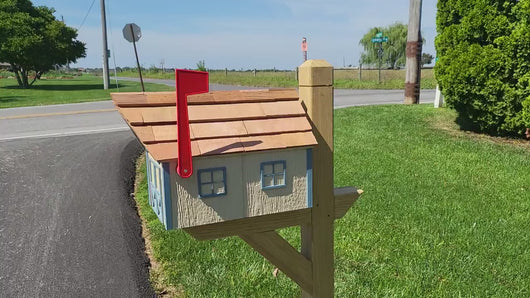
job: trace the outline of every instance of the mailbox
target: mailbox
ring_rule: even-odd
[[[150,205],[167,229],[187,228],[226,221],[308,208],[312,206],[312,147],[317,144],[305,111],[298,99],[298,92],[294,89],[276,89],[270,90],[217,91],[190,95],[186,93],[186,106],[176,105],[176,92],[112,93],[112,99],[118,110],[145,149]],[[178,175],[179,159],[186,160],[186,154],[191,155],[191,175]],[[182,118],[178,110],[187,109],[187,119]],[[179,142],[189,148],[188,153],[182,152]],[[182,87],[177,83],[177,95]],[[180,132],[183,127],[188,134]],[[205,79],[195,76],[197,80]]]

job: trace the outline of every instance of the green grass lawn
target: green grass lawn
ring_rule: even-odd
[[[378,70],[362,70],[361,79],[359,79],[359,69],[334,69],[334,87],[346,89],[404,89],[405,70],[382,70],[382,81],[379,85],[378,78]],[[215,71],[211,70],[209,74],[210,83],[214,83],[230,85],[267,87],[298,87],[298,83],[296,79],[296,73],[293,71],[279,71],[275,72],[269,71],[257,71],[255,77],[252,71],[230,71],[225,74],[225,71]],[[421,87],[424,89],[433,89],[437,86],[432,69],[423,69],[422,74]],[[174,74],[170,72],[148,71],[142,73],[144,77],[163,79],[174,79]],[[120,76],[138,77],[138,73],[129,71],[117,74]]]
[[[0,79],[0,108],[4,108],[43,105],[73,103],[93,101],[110,100],[110,92],[141,92],[141,83],[125,81],[120,81],[117,88],[115,81],[111,81],[108,91],[103,89],[103,85],[102,78],[88,75],[79,76],[71,79],[45,79],[36,81],[33,86],[27,89],[23,89],[19,87],[15,79]],[[160,91],[173,90],[175,89],[165,85],[145,83],[146,91]]]
[[[335,111],[335,186],[355,186],[366,191],[344,218],[335,222],[335,291],[337,297],[459,297],[530,297],[530,146],[527,142],[495,139],[459,132],[454,125],[455,114],[451,110],[434,108],[426,105],[391,105],[348,108]],[[145,220],[154,257],[161,266],[150,274],[157,289],[174,287],[173,295],[195,297],[299,297],[299,288],[284,275],[272,276],[274,267],[236,237],[199,243],[181,230],[165,231],[148,204],[145,177],[145,168],[140,159],[136,198],[142,216]],[[280,231],[295,247],[299,247],[299,229],[290,228]]]

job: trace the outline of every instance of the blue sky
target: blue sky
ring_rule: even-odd
[[[225,0],[221,1],[121,0],[106,0],[108,36],[108,46],[111,51],[110,66],[135,66],[133,46],[122,37],[122,29],[126,23],[135,23],[142,28],[142,37],[137,45],[141,64],[145,67],[155,66],[160,67],[162,60],[167,68],[194,68],[199,60],[205,60],[206,68],[223,69],[262,69],[267,68],[292,69],[303,62],[300,47],[301,37],[308,37],[308,59],[325,59],[336,67],[352,64],[357,65],[362,48],[357,43],[371,27],[390,25],[395,22],[408,23],[409,0],[360,0],[356,1],[338,0]],[[100,67],[102,63],[102,49],[100,0],[34,0],[34,5],[43,5],[55,8],[58,20],[62,17],[67,25],[79,29],[78,39],[86,43],[88,57],[78,60],[76,67]],[[435,54],[434,46],[436,7],[436,0],[423,0],[422,31],[425,39],[424,52]],[[82,26],[82,22],[93,1],[94,5]]]

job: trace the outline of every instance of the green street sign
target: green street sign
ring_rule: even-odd
[[[375,37],[377,38],[381,38],[382,36],[382,32],[378,32]]]
[[[371,39],[372,44],[373,43],[377,43],[388,42],[388,37],[375,37]]]

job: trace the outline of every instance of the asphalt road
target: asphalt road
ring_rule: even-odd
[[[21,139],[64,136],[81,134],[112,132],[129,130],[120,115],[115,110],[111,101],[85,103],[5,109],[0,109],[0,141]],[[334,94],[334,108],[342,108],[354,106],[385,104],[402,104],[404,95],[402,90],[365,90],[335,89]],[[433,103],[435,90],[421,90],[420,97],[420,103]],[[247,89],[249,87],[237,86],[227,86],[211,84],[210,90],[219,90]],[[162,83],[170,85],[174,83],[170,80],[159,80],[149,79],[150,82]]]
[[[54,138],[26,139],[0,142],[0,297],[148,297],[154,295],[148,283],[148,261],[145,255],[139,219],[134,207],[134,201],[130,196],[135,160],[143,149],[129,131]]]
[[[89,103],[6,109],[0,109],[0,297],[146,297],[155,295],[148,283],[148,265],[141,236],[139,220],[133,201],[130,197],[132,176],[134,172],[134,161],[142,149],[117,112],[110,101]],[[357,105],[402,103],[404,93],[400,90],[340,90],[335,90],[335,108]],[[434,90],[422,91],[422,102],[432,101]],[[246,88],[212,85],[211,90]]]
[[[403,103],[404,97],[404,90],[367,90],[345,89],[334,89],[334,108],[341,108],[355,106],[387,104],[399,104]],[[420,90],[420,103],[434,103],[435,89]],[[266,87],[260,87],[230,86],[215,84],[210,84],[210,90],[233,90],[234,88],[239,89],[253,89],[268,88]],[[145,82],[149,82],[174,86],[175,82],[172,80],[152,79],[144,79]],[[118,78],[124,80],[139,81],[139,78]]]

